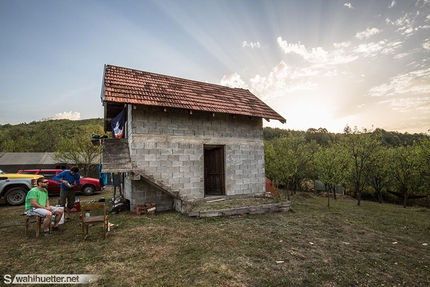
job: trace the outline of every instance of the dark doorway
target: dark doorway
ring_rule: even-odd
[[[204,145],[204,166],[205,172],[204,179],[205,191],[205,195],[225,195],[224,178],[224,146],[220,146]]]

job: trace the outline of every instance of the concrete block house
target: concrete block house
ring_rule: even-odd
[[[125,129],[123,138],[112,138],[100,140],[103,149],[102,160],[103,172],[118,172],[123,174],[123,194],[130,202],[132,211],[138,203],[155,202],[158,211],[169,210],[185,211],[190,202],[223,196],[228,198],[264,194],[265,190],[265,173],[263,131],[263,119],[287,121],[248,90],[223,86],[109,65],[105,65],[101,94],[101,100],[104,107],[104,131],[112,131],[111,120],[121,112],[125,111]]]

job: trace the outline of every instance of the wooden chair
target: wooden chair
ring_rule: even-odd
[[[89,235],[88,232],[88,227],[97,223],[103,223],[104,237],[105,240],[107,238],[108,224],[108,217],[106,209],[106,206],[104,202],[93,202],[87,204],[83,206],[81,206],[81,216],[82,236],[82,240],[85,241]],[[100,214],[101,212],[99,211],[103,211],[103,215],[97,215],[86,217],[85,216],[85,212],[97,211],[98,209]]]
[[[43,223],[44,217],[42,217],[35,215],[26,215],[25,232],[26,236],[28,236],[29,231],[29,227],[30,223],[36,223],[36,237],[39,237],[40,234],[43,229]],[[49,230],[51,233],[52,227],[52,222],[50,222],[49,226]],[[33,218],[34,220],[34,221],[32,220]]]

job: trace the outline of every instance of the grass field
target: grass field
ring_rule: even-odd
[[[110,232],[107,240],[102,240],[102,226],[91,227],[90,236],[85,244],[81,240],[81,230],[78,224],[78,214],[74,214],[75,220],[65,223],[65,231],[56,232],[53,236],[36,238],[33,224],[27,239],[24,234],[23,206],[15,207],[0,204],[1,250],[0,281],[2,286],[4,274],[98,274],[98,280],[89,286],[307,286],[430,286],[430,209],[409,207],[362,201],[359,208],[355,200],[344,198],[329,201],[331,208],[327,208],[327,198],[314,196],[309,193],[299,193],[291,197],[292,211],[281,213],[198,219],[172,212],[163,212],[153,216],[137,216],[131,213],[110,214],[110,222],[115,225]],[[91,199],[112,197],[111,193],[89,197],[79,196],[83,204]]]

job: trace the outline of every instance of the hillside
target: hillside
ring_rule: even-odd
[[[36,121],[29,123],[23,123],[15,125],[5,124],[7,125],[0,125],[0,152],[56,152],[56,145],[59,141],[59,139],[72,137],[77,134],[82,133],[85,126],[91,127],[96,130],[103,130],[103,119],[99,118],[93,119],[79,120],[75,121],[62,119],[63,120],[54,120]]]

